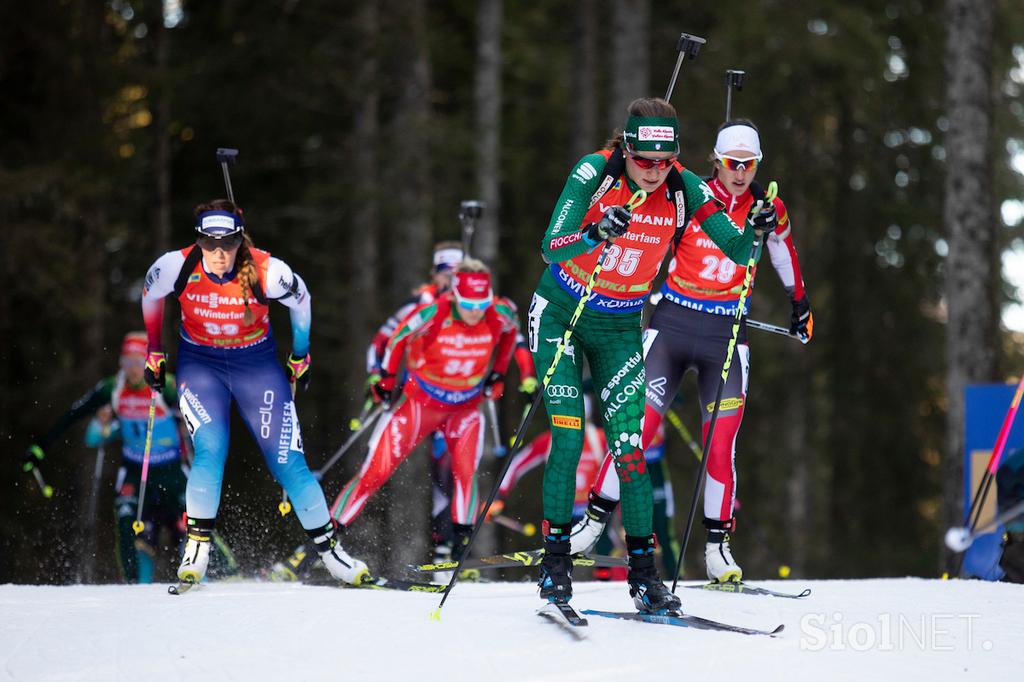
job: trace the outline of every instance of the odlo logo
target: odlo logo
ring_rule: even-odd
[[[260,435],[262,439],[270,439],[271,424],[273,419],[274,397],[275,398],[273,390],[266,390],[263,395],[263,401],[264,405],[259,408],[260,422]]]

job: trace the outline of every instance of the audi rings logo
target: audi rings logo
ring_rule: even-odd
[[[555,385],[553,384],[548,386],[547,393],[550,397],[559,398],[575,398],[579,397],[579,390],[576,386],[562,385]]]

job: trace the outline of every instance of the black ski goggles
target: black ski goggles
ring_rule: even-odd
[[[234,233],[219,237],[215,237],[203,235],[197,238],[197,243],[202,250],[207,251],[213,251],[219,248],[225,251],[231,251],[236,249],[243,243],[243,232]]]

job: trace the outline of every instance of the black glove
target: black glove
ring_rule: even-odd
[[[154,390],[158,392],[163,392],[166,382],[166,357],[165,353],[158,351],[150,351],[147,355],[145,371],[144,372],[145,382]]]
[[[23,463],[22,467],[24,472],[30,472],[34,468],[39,465],[44,458],[45,454],[42,448],[36,444],[31,444],[26,450],[23,457]]]
[[[631,213],[629,209],[617,205],[607,208],[599,222],[590,225],[587,229],[587,235],[589,240],[595,243],[623,235],[629,228]]]
[[[800,341],[806,344],[811,338],[813,331],[813,317],[811,313],[809,301],[805,295],[799,299],[792,300],[792,309],[790,333],[798,336]]]
[[[770,202],[766,202],[761,210],[750,213],[747,219],[747,226],[752,229],[760,231],[765,234],[773,232],[777,227],[778,223],[776,210],[774,204]]]

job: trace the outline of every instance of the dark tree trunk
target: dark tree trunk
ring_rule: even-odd
[[[573,164],[581,157],[597,148],[601,144],[597,131],[597,101],[595,81],[597,66],[597,57],[596,48],[598,27],[594,0],[580,0],[574,13],[575,18],[572,69],[569,80],[572,102],[570,128],[571,134],[569,163]]]
[[[944,220],[949,242],[945,288],[948,313],[947,358],[948,425],[943,484],[944,507],[942,518],[946,526],[958,524],[962,518],[961,497],[963,474],[964,388],[970,383],[995,379],[998,342],[997,291],[998,263],[998,226],[993,207],[992,178],[992,77],[993,3],[989,0],[946,0],[946,98],[949,127],[945,140],[947,175],[945,187]]]
[[[607,113],[610,129],[624,126],[627,106],[636,98],[664,93],[650,93],[650,63],[648,46],[650,37],[650,0],[614,0],[610,31],[613,57],[610,108]]]
[[[503,0],[482,0],[478,4],[477,27],[477,60],[474,95],[477,156],[476,173],[480,198],[485,204],[485,210],[479,223],[472,248],[472,255],[480,259],[495,269],[499,243],[499,219],[501,207],[500,187],[501,179],[501,117],[502,99],[501,76],[501,38],[503,18]]]
[[[424,0],[414,0],[401,4],[402,10],[393,13],[392,19],[398,23],[396,34],[402,38],[396,48],[395,68],[400,95],[397,102],[390,136],[395,145],[391,148],[399,181],[395,183],[394,204],[399,212],[388,217],[392,220],[392,247],[390,251],[393,301],[404,300],[423,277],[422,258],[430,252],[433,235],[431,223],[431,189],[434,179],[431,175],[430,154],[425,152],[423,144],[431,138],[430,125],[431,77],[428,47],[426,4]],[[386,490],[389,496],[385,535],[393,546],[388,558],[389,568],[395,571],[423,556],[428,532],[430,475],[428,469],[428,457],[416,451],[400,466]]]

